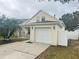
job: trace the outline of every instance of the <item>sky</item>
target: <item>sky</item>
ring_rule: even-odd
[[[61,17],[63,14],[70,13],[77,11],[79,11],[79,2],[76,0],[73,2],[74,1],[70,1],[68,5],[68,3],[63,4],[58,1],[56,2],[52,0],[49,2],[38,2],[38,0],[0,0],[0,15],[4,14],[8,16],[8,17],[12,17],[22,19],[26,19],[30,18],[36,13],[40,10],[46,11],[47,12],[52,15],[54,15],[55,14],[57,18]]]

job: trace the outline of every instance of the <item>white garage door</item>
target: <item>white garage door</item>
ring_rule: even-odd
[[[35,31],[36,29],[35,36],[36,42],[47,43],[47,44],[51,44],[52,40],[51,28],[36,28]]]

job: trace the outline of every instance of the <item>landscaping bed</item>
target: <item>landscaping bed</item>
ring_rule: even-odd
[[[27,39],[15,39],[5,40],[1,39],[3,40],[0,40],[0,45],[5,44],[16,42],[25,41]]]
[[[67,47],[63,47],[59,46],[55,47],[57,46],[51,46],[45,51],[39,55],[36,59],[79,59],[79,41],[75,40],[70,40],[69,46]]]

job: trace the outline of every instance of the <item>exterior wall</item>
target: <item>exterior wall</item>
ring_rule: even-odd
[[[64,28],[59,28],[61,27],[57,26],[57,45],[67,46],[68,45],[68,41],[67,34]]]
[[[67,41],[68,41],[66,36],[65,33],[64,29],[66,29],[64,27],[62,28],[57,25],[38,25],[40,26],[34,25],[36,26],[31,26],[30,29],[30,41],[32,42],[36,42],[35,37],[35,28],[38,27],[50,27],[51,28],[52,38],[52,43],[50,44],[55,45],[60,45],[67,46]],[[39,12],[38,14],[33,17],[32,18],[29,23],[33,22],[37,22],[38,19],[40,22],[43,16],[45,17],[45,21],[57,21],[57,19],[56,18],[51,16],[44,12]],[[55,26],[55,30],[54,28]]]
[[[57,28],[55,29],[53,29],[53,26],[57,27],[55,26],[57,25],[44,25],[40,26],[34,26],[30,28],[31,33],[30,34],[30,41],[32,42],[36,42],[35,39],[35,28],[37,27],[41,28],[39,27],[50,27],[51,29],[52,37],[52,41],[51,45],[57,45]]]
[[[31,42],[35,42],[34,38],[34,34],[35,28],[34,27],[30,27],[30,40]]]
[[[20,38],[29,39],[28,31],[29,30],[23,27],[22,28],[17,30],[14,34],[16,36],[18,37],[16,38]]]
[[[55,29],[54,31],[52,27],[52,45],[57,45],[57,31]]]
[[[59,39],[57,40],[58,42],[57,41],[58,45],[65,46],[69,45],[68,44],[68,40],[67,35],[65,31],[58,31],[58,37],[57,38]]]
[[[19,34],[19,30],[18,30],[14,32],[14,36],[17,36],[18,38]]]
[[[57,20],[53,17],[44,12],[40,12],[40,13],[33,17],[31,21],[29,22],[36,22],[38,19],[40,21],[44,15],[45,18],[45,21],[55,21]]]
[[[56,30],[59,31],[64,31],[64,28],[62,28],[57,25],[56,26]]]

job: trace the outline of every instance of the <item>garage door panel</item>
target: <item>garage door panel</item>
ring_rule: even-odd
[[[35,38],[36,42],[39,42],[46,43],[50,44],[52,40],[51,29],[52,28],[36,28],[35,31],[36,29],[35,34]]]

